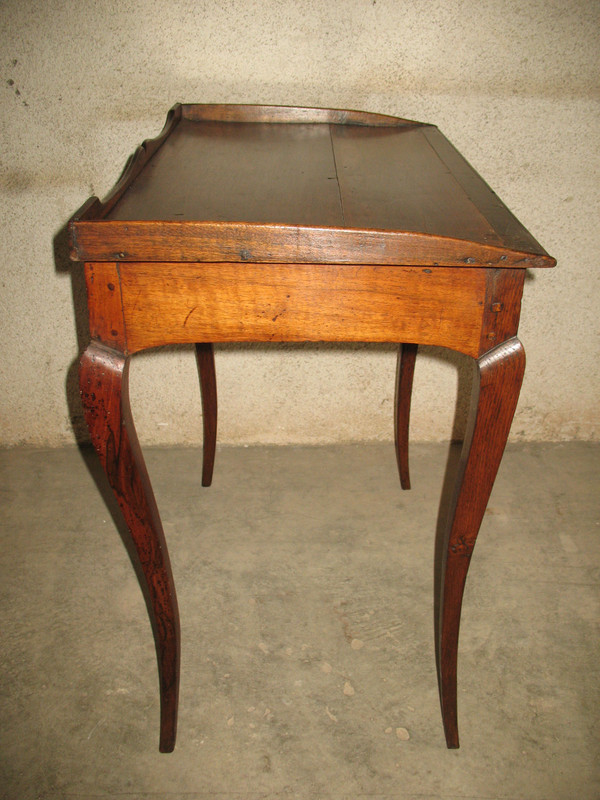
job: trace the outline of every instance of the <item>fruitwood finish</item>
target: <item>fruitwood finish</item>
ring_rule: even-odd
[[[158,655],[161,701],[160,751],[174,748],[177,715],[180,639],[175,591],[161,524],[132,421],[126,384],[130,355],[147,348],[176,343],[195,343],[203,405],[204,441],[203,485],[210,486],[215,458],[217,395],[212,343],[254,341],[396,342],[400,345],[395,412],[395,442],[402,488],[409,488],[408,439],[411,390],[418,344],[449,347],[475,360],[476,370],[469,424],[446,530],[441,574],[438,669],[442,714],[448,747],[458,747],[456,669],[461,604],[469,562],[507,438],[522,382],[525,359],[517,334],[525,267],[552,267],[554,262],[435,126],[364,112],[260,106],[177,105],[170,111],[163,133],[139,146],[112,192],[103,202],[94,197],[70,220],[71,258],[85,262],[91,341],[81,360],[81,395],[92,440],[121,508],[142,568]]]

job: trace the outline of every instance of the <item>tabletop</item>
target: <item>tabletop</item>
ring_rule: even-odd
[[[92,197],[71,222],[72,256],[80,261],[240,261],[300,263],[353,263],[446,266],[548,267],[556,263],[435,126],[379,114],[265,106],[177,105],[171,110],[162,134],[138,148],[117,185],[103,203]]]

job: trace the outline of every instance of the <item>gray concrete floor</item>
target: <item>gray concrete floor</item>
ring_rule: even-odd
[[[182,619],[183,653],[178,744],[173,755],[158,754],[158,698],[155,656],[145,606],[119,532],[94,481],[95,459],[76,450],[13,450],[0,452],[0,483],[3,495],[0,599],[2,612],[0,792],[3,798],[121,798],[183,800],[214,798],[445,798],[596,798],[600,796],[598,634],[600,573],[599,446],[584,444],[510,446],[507,450],[473,558],[463,609],[459,664],[460,751],[447,751],[441,726],[434,661],[432,594],[434,534],[448,448],[437,445],[412,446],[413,491],[400,491],[391,445],[359,445],[317,448],[221,448],[212,489],[200,488],[201,450],[149,449],[147,458],[171,553]]]

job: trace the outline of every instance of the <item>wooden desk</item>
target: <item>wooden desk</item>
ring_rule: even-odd
[[[215,451],[217,408],[212,343],[256,341],[399,342],[400,348],[396,410],[396,446],[402,487],[408,488],[408,423],[414,362],[418,344],[445,346],[473,358],[476,370],[469,422],[448,523],[441,575],[438,668],[442,714],[448,747],[457,747],[456,668],[461,603],[469,562],[508,435],[522,381],[526,356],[517,335],[525,268],[554,266],[554,262],[435,126],[385,116],[349,111],[247,106],[177,105],[170,111],[162,134],[140,146],[105,202],[92,197],[70,221],[72,259],[85,262],[91,341],[80,362],[81,395],[91,438],[117,498],[142,566],[157,649],[161,700],[160,751],[171,752],[175,743],[179,677],[180,634],[175,590],[160,520],[130,412],[127,381],[130,355],[144,349],[174,343],[195,343],[204,408],[203,485],[210,485]]]

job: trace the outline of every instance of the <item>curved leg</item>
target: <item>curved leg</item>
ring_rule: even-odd
[[[444,552],[441,572],[438,665],[441,706],[447,746],[454,749],[459,746],[457,719],[457,653],[462,597],[471,556],[505,446],[519,395],[525,364],[524,351],[519,339],[513,338],[490,351],[477,361],[477,375],[474,383],[468,428],[463,445],[458,477],[444,539]]]
[[[210,486],[212,481],[216,447],[217,421],[217,399],[216,378],[213,345],[209,343],[196,343],[196,357],[199,374],[203,412],[203,460],[202,485],[206,487]]]
[[[180,635],[178,610],[173,580],[163,530],[130,412],[128,385],[129,358],[93,341],[82,356],[80,364],[80,389],[86,419],[93,443],[121,509],[143,572],[145,583],[144,589],[156,644],[159,674],[161,707],[160,752],[171,752],[175,745],[179,683]]]
[[[408,456],[408,441],[412,388],[415,362],[418,348],[417,344],[400,344],[398,359],[395,402],[395,438],[396,456],[402,489],[410,489],[409,465]]]

